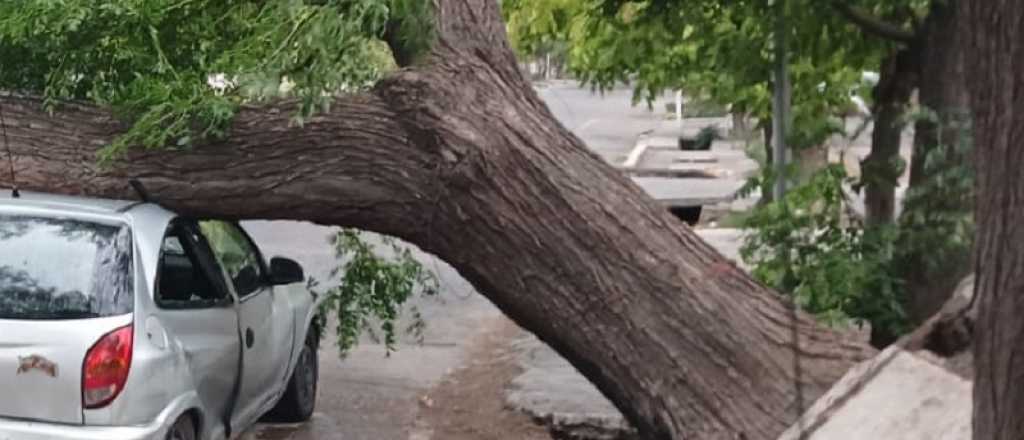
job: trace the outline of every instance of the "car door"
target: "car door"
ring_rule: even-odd
[[[283,391],[284,380],[292,347],[293,318],[289,312],[287,294],[277,294],[269,281],[266,266],[259,251],[248,236],[237,224],[215,220],[199,221],[200,229],[221,266],[239,301],[238,310],[244,347],[240,389],[233,419],[233,426],[246,426],[257,419],[274,404]]]
[[[222,417],[230,412],[235,390],[239,385],[237,372],[240,366],[241,345],[237,312],[228,288],[213,256],[205,245],[194,222],[186,220],[175,220],[163,239],[154,296],[158,309],[146,322],[147,328],[155,325],[162,326],[175,340],[170,349],[179,349],[183,351],[197,392],[205,408],[218,417],[218,423],[223,421]]]

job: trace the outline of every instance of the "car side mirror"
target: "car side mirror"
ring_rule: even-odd
[[[305,277],[303,269],[300,264],[290,259],[282,257],[273,257],[270,262],[270,278],[273,285],[282,285],[296,283],[305,281]]]

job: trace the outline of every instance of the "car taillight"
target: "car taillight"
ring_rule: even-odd
[[[133,347],[133,328],[131,324],[117,329],[105,335],[88,350],[83,365],[82,394],[83,406],[88,409],[93,409],[105,406],[115,399],[124,387],[131,363]]]

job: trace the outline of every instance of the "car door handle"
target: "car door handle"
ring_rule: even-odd
[[[245,332],[245,343],[247,348],[251,348],[254,344],[254,333],[252,329],[251,328],[247,328]]]

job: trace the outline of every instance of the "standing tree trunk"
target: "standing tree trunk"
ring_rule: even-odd
[[[107,168],[94,165],[97,151],[123,128],[103,109],[67,103],[50,117],[35,98],[2,98],[19,183],[26,188],[124,198],[133,197],[127,179],[137,178],[161,204],[189,215],[234,218],[296,219],[367,229],[403,238],[446,260],[508,316],[552,346],[609,397],[647,439],[773,439],[797,418],[799,411],[872,350],[791,310],[782,297],[752,280],[705,243],[558,123],[516,67],[496,1],[438,0],[437,43],[419,62],[384,80],[367,94],[339,98],[329,112],[309,119],[302,128],[288,125],[294,102],[242,109],[227,139],[188,151],[136,151]]]
[[[900,157],[900,147],[904,125],[903,116],[917,81],[916,57],[917,48],[901,49],[885,58],[882,63],[879,81],[873,91],[875,103],[871,153],[861,164],[861,178],[865,185],[865,220],[868,225],[878,225],[892,223],[894,219],[895,207],[895,189],[902,171],[898,164]]]
[[[975,116],[977,185],[976,212],[978,227],[975,257],[977,285],[978,316],[975,329],[974,440],[1018,440],[1024,437],[1024,321],[1024,207],[1024,177],[1021,173],[1024,156],[1024,27],[1024,2],[1007,0],[965,0],[960,2],[965,39],[965,61],[972,107]]]
[[[763,138],[763,143],[765,158],[763,166],[763,170],[774,170],[774,153],[772,142],[774,134],[773,131],[773,123],[772,118],[765,118],[760,121]],[[774,184],[764,180],[761,185],[761,197],[758,204],[762,206],[766,205],[774,201]]]
[[[961,45],[955,3],[951,1],[933,3],[922,31],[922,39],[918,95],[921,106],[934,112],[938,120],[922,119],[915,123],[914,153],[911,160],[910,181],[904,214],[900,221],[907,231],[914,231],[916,242],[900,245],[912,251],[901,264],[907,292],[907,310],[910,321],[915,324],[921,324],[938,312],[961,280],[970,272],[970,250],[968,246],[938,249],[934,246],[935,240],[949,239],[943,236],[931,236],[947,233],[953,227],[947,223],[955,212],[970,212],[972,194],[949,189],[935,181],[938,175],[969,160],[959,149],[959,142],[966,142],[964,130],[968,123],[968,99],[964,77],[963,51]],[[930,160],[933,165],[925,167]]]

